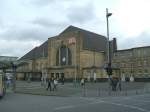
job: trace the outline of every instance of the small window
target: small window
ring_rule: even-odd
[[[144,60],[143,64],[145,65],[143,66],[147,66],[148,64],[147,60]]]
[[[138,73],[142,73],[142,70],[141,69],[137,70],[140,72]]]
[[[146,73],[148,73],[148,70],[146,69],[143,71]]]

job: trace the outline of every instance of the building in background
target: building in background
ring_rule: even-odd
[[[18,74],[17,73],[18,79],[25,79],[30,77],[32,80],[37,79],[49,77],[52,77],[60,79],[73,80],[77,80],[83,78],[87,78],[85,79],[91,80],[95,79],[100,80],[107,78],[107,76],[104,69],[104,66],[107,62],[107,39],[105,36],[99,35],[95,33],[78,28],[73,26],[70,26],[67,28],[57,36],[49,38],[47,41],[40,46],[33,49],[18,60],[23,64],[17,68]],[[111,52],[115,51],[117,50],[115,39],[112,41],[110,41],[111,48]]]
[[[17,63],[17,61],[18,57],[6,56],[0,56],[0,69],[2,69],[5,73],[6,77],[13,77],[13,64]]]
[[[0,62],[12,62],[17,61],[18,57],[6,56],[0,56]]]
[[[12,64],[12,63],[16,63],[18,58],[18,57],[4,56],[0,56],[0,68],[10,68]]]
[[[150,46],[145,46],[147,47],[140,47],[128,49],[121,50],[117,50],[114,54],[112,62],[113,62],[113,66],[115,66],[119,68],[120,68],[120,69],[122,80],[128,80],[143,81],[150,80],[150,68],[149,70],[150,66]]]

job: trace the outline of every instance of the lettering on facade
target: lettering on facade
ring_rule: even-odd
[[[75,44],[76,42],[76,41],[75,37],[71,37],[70,39],[69,37],[68,43],[71,44]]]

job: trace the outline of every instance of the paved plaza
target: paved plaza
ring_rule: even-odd
[[[46,89],[47,85],[43,86],[41,86],[41,82],[31,82],[29,83],[25,81],[17,81],[16,86],[16,93],[23,93],[37,95],[42,95],[59,96],[63,96],[68,97],[66,96],[83,97],[100,97],[117,96],[122,96],[135,95],[149,93],[150,91],[150,83],[136,82],[122,82],[122,90],[120,91],[118,90],[114,92],[112,91],[110,91],[109,87],[108,82],[98,83],[86,83],[85,86],[82,86],[78,83],[76,83],[76,85],[72,83],[66,83],[63,85],[59,84],[57,88],[57,91],[47,91]]]

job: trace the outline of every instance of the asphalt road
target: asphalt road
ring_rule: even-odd
[[[32,95],[24,94],[20,94],[8,93],[4,98],[0,100],[0,112],[150,112],[150,95],[148,94],[139,95],[135,96],[131,96],[111,97],[102,98],[90,97],[65,97],[45,96]]]

